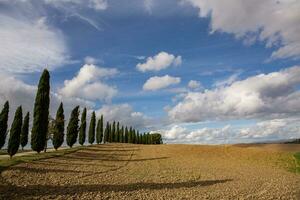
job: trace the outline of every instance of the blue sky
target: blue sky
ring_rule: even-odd
[[[299,2],[293,0],[256,2],[256,4],[241,0],[231,0],[226,3],[202,0],[167,0],[162,2],[157,0],[110,0],[79,0],[7,1],[0,1],[0,44],[3,48],[0,52],[0,68],[2,75],[0,94],[0,105],[9,99],[13,108],[21,103],[26,110],[31,110],[36,84],[43,68],[47,66],[51,70],[52,100],[51,113],[54,114],[60,100],[65,103],[67,115],[71,108],[77,104],[107,116],[107,120],[119,120],[125,124],[133,125],[145,131],[159,131],[168,143],[213,143],[259,141],[300,137],[298,127],[300,108],[296,103],[300,101],[298,88],[300,83],[297,76],[300,71],[299,61],[300,55],[300,39],[297,33],[300,27]],[[14,82],[10,88],[3,86]],[[280,104],[287,104],[279,109]],[[140,70],[137,65],[144,66]]]

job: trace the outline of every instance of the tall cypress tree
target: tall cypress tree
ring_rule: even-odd
[[[79,114],[79,106],[77,106],[72,110],[69,122],[67,128],[67,145],[70,147],[72,147],[76,142],[78,136],[79,124],[79,118],[78,120]]]
[[[102,142],[103,134],[103,115],[101,115],[100,119],[98,121],[96,135],[96,140],[97,144],[100,144]]]
[[[89,138],[89,143],[92,144],[94,143],[95,139],[95,133],[96,123],[96,119],[95,112],[92,113],[90,124],[89,127],[89,136],[88,134]]]
[[[117,122],[115,136],[115,142],[119,142],[120,131],[120,127],[119,122]]]
[[[63,143],[64,141],[64,113],[63,104],[62,101],[58,109],[56,114],[56,118],[54,123],[54,127],[53,140],[52,140],[54,148],[57,150]]]
[[[10,102],[6,101],[2,110],[0,114],[0,149],[4,146],[6,137],[7,135],[8,120],[9,108],[9,103]]]
[[[113,142],[112,139],[112,125],[113,124],[109,123],[108,133],[109,137],[109,142]]]
[[[126,125],[125,130],[125,134],[124,139],[125,139],[124,143],[129,143],[128,138],[128,129]]]
[[[115,138],[116,124],[114,120],[113,122],[111,132],[111,138],[112,142],[115,142]]]
[[[50,77],[49,73],[47,69],[45,69],[42,74],[39,81],[38,88],[35,100],[33,116],[33,125],[31,133],[31,146],[32,150],[37,151],[38,153],[44,149],[45,147],[47,135],[48,127],[49,108],[50,98]]]
[[[22,108],[23,107],[19,106],[16,111],[15,114],[13,122],[11,127],[9,140],[8,143],[8,150],[7,148],[8,153],[10,156],[11,157],[16,154],[19,148],[20,144],[20,138],[22,127]]]
[[[120,138],[119,142],[124,143],[124,128],[123,125],[120,131]]]
[[[30,115],[28,111],[24,119],[22,126],[21,134],[20,139],[20,143],[22,147],[22,151],[24,148],[24,146],[26,146],[28,142],[29,126],[29,115]]]
[[[84,108],[81,116],[81,122],[79,134],[79,144],[83,145],[85,143],[86,137],[86,116],[87,110],[88,109]]]
[[[109,138],[109,122],[107,122],[105,130],[104,139],[104,143],[107,143]]]

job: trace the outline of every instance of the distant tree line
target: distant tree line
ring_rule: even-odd
[[[38,88],[35,100],[33,114],[33,125],[31,131],[31,149],[39,153],[42,151],[47,149],[47,141],[51,138],[53,146],[56,150],[63,144],[65,137],[65,120],[63,103],[60,104],[56,113],[55,119],[49,117],[50,93],[50,74],[46,68],[41,75],[38,85]],[[140,134],[139,131],[130,126],[130,127],[121,125],[120,123],[115,121],[111,122],[107,121],[104,129],[104,118],[102,114],[97,121],[96,113],[93,110],[91,117],[88,130],[88,144],[94,144],[95,140],[97,144],[106,143],[121,143],[144,144],[162,144],[162,138],[160,134],[156,133],[153,134],[147,133]],[[11,127],[9,137],[7,150],[10,157],[16,154],[21,144],[22,150],[28,143],[30,114],[28,111],[23,120],[22,106],[19,106],[16,111]],[[84,108],[81,114],[81,118],[79,121],[80,107],[76,106],[71,112],[68,124],[66,130],[66,142],[69,147],[71,147],[78,141],[81,146],[86,142],[86,133],[87,125],[86,118],[88,109]],[[0,149],[4,146],[8,130],[9,101],[6,101],[0,115]]]

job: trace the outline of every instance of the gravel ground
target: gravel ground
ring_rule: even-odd
[[[0,189],[0,199],[121,199],[300,199],[300,175],[288,170],[295,163],[290,153],[279,151],[266,151],[262,148],[246,148],[235,146],[211,146],[189,145],[139,145],[117,144],[108,144],[89,147],[80,151],[60,157],[19,164],[1,172]]]

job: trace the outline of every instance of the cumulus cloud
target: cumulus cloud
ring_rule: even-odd
[[[171,85],[172,85],[180,83],[181,79],[178,77],[174,77],[167,75],[160,77],[159,76],[155,76],[148,79],[143,86],[143,89],[146,90],[151,90],[153,91],[169,87]]]
[[[205,127],[191,130],[183,125],[173,125],[166,129],[157,130],[151,132],[156,132],[161,133],[165,142],[170,143],[187,143],[212,144],[237,143],[262,142],[273,141],[292,139],[298,138],[300,129],[299,118],[290,118],[288,119],[275,119],[262,121],[249,126],[245,128],[237,127],[233,126],[229,124],[221,127],[215,128],[209,128]]]
[[[224,120],[231,119],[254,118],[274,118],[299,115],[300,111],[300,93],[297,88],[300,83],[300,65],[275,72],[267,74],[261,74],[250,77],[244,80],[234,82],[229,85],[214,88],[210,90],[206,90],[202,92],[190,92],[176,105],[167,112],[171,120],[182,122],[197,122],[207,120]]]
[[[278,48],[271,54],[271,59],[292,58],[300,58],[300,35],[298,34],[300,30],[300,1],[294,0],[281,1],[267,0],[263,1],[257,0],[253,1],[241,0],[230,0],[221,2],[217,0],[183,0],[183,2],[187,2],[199,9],[199,17],[211,17],[211,32],[219,31],[233,34],[238,38],[242,38],[246,43],[250,44],[256,41],[266,41],[266,47],[273,47]]]
[[[190,80],[188,84],[188,87],[192,89],[198,89],[202,87],[201,83],[199,81],[191,80]]]
[[[47,68],[51,70],[69,62],[68,50],[65,43],[64,38],[60,31],[50,27],[46,23],[45,18],[38,18],[30,21],[30,20],[16,18],[0,14],[0,47],[1,45],[0,54],[0,70],[7,72],[16,72],[23,73],[40,71],[47,66]]]
[[[134,111],[132,107],[128,104],[119,104],[115,105],[104,105],[98,110],[96,112],[99,117],[102,113],[104,115],[105,121],[118,121],[123,125],[136,127],[134,128],[143,128],[149,126],[150,124],[151,119],[145,115],[143,113]]]
[[[117,89],[102,82],[102,79],[116,75],[119,72],[115,69],[101,68],[96,66],[92,64],[85,64],[74,78],[70,80],[66,80],[64,83],[64,87],[59,90],[59,93],[66,97],[77,97],[90,100],[101,100],[108,101],[117,94]]]
[[[24,112],[30,111],[32,116],[32,113],[37,87],[34,85],[27,84],[22,81],[16,77],[12,76],[12,75],[0,73],[0,78],[0,108],[2,109],[4,102],[8,100],[10,104],[10,122],[12,121],[13,115],[16,109],[21,104]],[[94,103],[83,99],[77,98],[66,98],[55,92],[51,90],[50,101],[50,112],[51,116],[55,116],[56,110],[61,102],[65,103],[64,104],[64,108],[66,115],[67,120],[70,112],[75,106],[79,105],[83,107],[91,108],[94,107]]]
[[[166,52],[161,52],[159,53],[153,57],[148,57],[145,63],[138,63],[136,67],[137,67],[138,70],[142,72],[151,71],[160,71],[160,70],[168,68],[170,66],[177,66],[181,65],[182,61],[182,60],[181,56],[177,56],[177,57],[172,54],[170,54]]]

